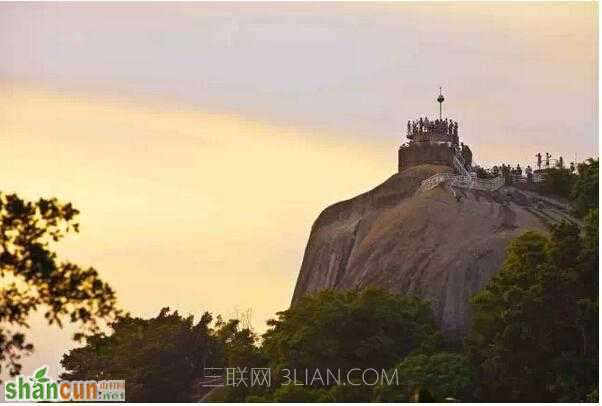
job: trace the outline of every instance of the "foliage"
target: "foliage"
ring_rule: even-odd
[[[578,175],[574,184],[571,195],[574,201],[576,214],[581,217],[585,216],[589,210],[599,208],[599,203],[598,199],[599,187],[598,179],[599,171],[599,160],[590,158],[586,161],[578,165]]]
[[[373,388],[359,383],[342,385],[335,385],[329,388],[317,388],[304,385],[301,381],[278,387],[272,394],[264,394],[263,396],[251,395],[244,400],[247,402],[281,402],[285,403],[294,402],[301,402],[305,403],[316,402],[324,403],[341,402],[370,402],[372,399]]]
[[[272,384],[270,388],[226,387],[210,399],[214,401],[281,402],[309,402],[370,401],[373,397],[374,386],[359,384],[334,385],[330,382],[319,381],[322,386],[300,381],[284,383],[283,368],[302,373],[309,371],[310,377],[318,370],[323,377],[327,375],[325,370],[340,371],[343,377],[352,368],[366,369],[373,368],[379,370],[392,367],[409,354],[422,352],[431,353],[442,341],[429,304],[413,298],[406,298],[380,290],[367,289],[362,291],[340,293],[331,291],[324,291],[304,298],[289,309],[278,314],[278,319],[269,321],[270,329],[265,334],[260,353],[249,360],[238,360],[238,366],[262,366],[271,368]]]
[[[583,234],[576,224],[562,223],[551,227],[549,238],[534,232],[526,232],[511,243],[505,263],[484,289],[473,298],[474,316],[474,336],[471,341],[470,352],[480,371],[482,386],[481,400],[512,401],[583,401],[595,387],[597,368],[598,317],[597,276],[598,256],[597,211],[587,218]]]
[[[491,172],[480,166],[476,165],[472,167],[472,170],[476,173],[478,178],[481,179],[489,179],[493,178],[497,176],[497,167],[493,167],[496,169],[496,172],[494,173],[492,168],[492,172]]]
[[[271,328],[264,336],[263,348],[270,361],[270,365],[276,371],[286,368],[300,370],[307,369],[312,370],[339,369],[345,372],[351,368],[389,368],[412,352],[428,352],[433,350],[441,339],[429,304],[414,298],[407,298],[374,289],[367,289],[361,292],[338,293],[331,291],[324,291],[304,298],[288,310],[278,313],[278,319],[269,321]]]
[[[71,231],[79,231],[76,219],[78,212],[70,203],[63,204],[54,199],[40,199],[35,202],[28,202],[13,194],[0,194],[0,276],[2,283],[0,298],[0,368],[8,368],[11,376],[17,375],[21,368],[18,360],[33,349],[32,345],[25,342],[25,336],[15,330],[28,327],[27,320],[32,312],[41,308],[45,309],[44,315],[50,324],[62,325],[65,319],[79,323],[82,328],[76,338],[85,333],[91,334],[99,330],[99,320],[112,321],[118,314],[114,291],[99,278],[97,271],[92,268],[84,269],[75,264],[67,262],[58,262],[56,253],[51,249],[50,243],[58,241]]]
[[[169,308],[163,308],[157,317],[146,320],[141,318],[123,317],[113,324],[113,333],[108,336],[99,334],[89,338],[85,347],[75,349],[64,355],[61,363],[67,372],[62,375],[62,379],[77,380],[104,379],[125,379],[127,383],[127,397],[129,401],[140,402],[180,402],[191,401],[193,384],[199,379],[205,377],[205,368],[217,368],[221,369],[231,366],[252,365],[260,359],[255,342],[257,336],[248,328],[240,328],[238,319],[225,322],[218,316],[215,326],[211,326],[213,317],[206,311],[195,325],[192,316],[182,317],[176,312],[170,312]],[[246,391],[235,397],[233,392],[228,400],[233,401],[244,399]]]
[[[170,313],[168,308],[163,308],[157,317],[146,320],[139,318],[123,317],[113,325],[114,333],[109,336],[98,335],[89,339],[87,346],[72,350],[62,358],[61,364],[67,372],[62,375],[63,379],[75,380],[106,379],[125,379],[127,383],[127,396],[129,401],[188,401],[193,380],[202,375],[204,365],[211,366],[219,352],[218,339],[212,335],[209,325],[212,319],[210,313],[205,313],[197,324],[193,324],[192,316],[183,318],[176,312]]]
[[[220,344],[220,350],[221,364],[225,367],[255,367],[264,365],[266,361],[256,345],[258,338],[250,327],[241,328],[239,319],[232,319],[226,322],[218,314],[215,326],[215,335]]]
[[[220,357],[215,365],[224,368],[232,368],[237,371],[246,368],[247,373],[246,378],[250,378],[248,372],[253,368],[258,368],[265,367],[267,361],[257,345],[258,340],[257,336],[250,327],[241,327],[241,321],[234,319],[224,322],[219,315],[215,324],[215,330],[214,334],[220,345]],[[266,390],[265,386],[252,386],[241,384],[237,386],[226,385],[223,389],[211,396],[211,401],[216,402],[243,402],[249,397],[253,396],[258,398],[265,394]]]
[[[305,403],[314,402],[321,402],[320,397],[324,394],[324,389],[314,389],[304,386],[289,384],[291,385],[282,386],[276,390],[271,399],[271,401],[280,403],[301,402]]]
[[[424,401],[425,395],[432,400],[442,402],[449,398],[463,401],[470,400],[476,380],[475,372],[467,359],[460,354],[441,352],[430,356],[423,354],[419,354],[407,357],[396,368],[399,385],[382,385],[377,389],[376,400],[391,402],[407,402],[417,400]],[[418,394],[419,399],[415,399]]]
[[[540,188],[540,192],[554,195],[565,198],[570,198],[577,176],[570,171],[572,170],[565,168],[552,167],[550,168],[546,168],[543,172],[543,180],[541,183]]]
[[[322,390],[317,399],[318,402],[370,402],[373,398],[374,386],[365,385],[357,381],[352,384],[339,385],[335,385],[327,389]]]

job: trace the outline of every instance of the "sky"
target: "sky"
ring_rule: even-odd
[[[444,115],[458,121],[461,140],[470,145],[478,163],[487,166],[502,162],[534,166],[536,152],[549,152],[568,161],[598,155],[598,48],[597,3],[0,3],[0,190],[30,198],[54,196],[73,203],[80,211],[81,231],[55,246],[61,257],[85,266],[94,266],[116,289],[120,304],[132,314],[150,318],[165,306],[198,316],[206,310],[232,317],[251,308],[255,328],[263,332],[266,320],[289,305],[311,224],[324,207],[371,189],[396,172],[396,154],[407,120],[439,112],[435,100],[441,85],[445,96]],[[68,340],[72,331],[45,327],[40,317],[33,317],[31,336],[37,352],[25,361],[25,373],[44,363],[56,368],[63,352],[74,345]]]

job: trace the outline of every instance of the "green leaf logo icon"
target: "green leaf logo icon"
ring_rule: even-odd
[[[45,377],[45,375],[47,371],[47,367],[45,367],[38,369],[35,373],[35,379],[40,382],[47,382],[48,380],[49,379]]]

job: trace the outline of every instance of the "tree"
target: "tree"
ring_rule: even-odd
[[[414,298],[406,298],[380,290],[368,289],[342,293],[331,291],[324,291],[304,298],[287,310],[277,313],[279,319],[267,321],[271,327],[263,336],[263,342],[258,355],[248,348],[248,339],[241,341],[246,343],[239,351],[232,351],[238,361],[232,366],[270,367],[272,380],[270,387],[227,387],[212,397],[211,401],[246,401],[253,402],[280,401],[284,402],[333,401],[368,401],[372,398],[373,386],[336,384],[318,379],[312,387],[311,382],[304,381],[294,384],[289,380],[308,375],[312,377],[317,372],[322,377],[327,376],[326,370],[340,371],[343,378],[351,368],[383,370],[391,368],[408,354],[415,352],[431,352],[441,341],[441,336],[437,327],[429,304]],[[220,328],[228,337],[232,327],[222,324]],[[251,357],[245,359],[243,353],[252,353]],[[288,376],[283,373],[285,368],[289,370]]]
[[[583,401],[595,390],[598,352],[597,347],[598,338],[597,275],[598,256],[597,249],[597,215],[593,214],[585,222],[583,233],[576,224],[562,223],[552,226],[549,237],[533,232],[526,232],[512,241],[504,265],[485,288],[472,299],[474,311],[473,324],[474,335],[471,340],[470,354],[479,369],[483,386],[481,395],[484,400],[507,401]]]
[[[325,388],[316,392],[318,392],[317,402],[321,402],[371,402],[374,396],[374,386],[365,385],[360,381],[356,380],[353,385],[345,382],[345,384],[339,385],[334,385],[327,389]]]
[[[578,175],[576,178],[572,191],[571,196],[574,200],[575,207],[575,211],[578,216],[583,217],[592,209],[597,209],[599,206],[598,196],[599,186],[598,182],[599,168],[599,160],[590,158],[586,161],[578,165]]]
[[[149,319],[135,318],[128,316],[122,317],[111,325],[113,331],[110,335],[98,334],[89,338],[86,346],[72,350],[63,356],[61,363],[66,371],[60,378],[74,380],[126,379],[127,385],[127,400],[137,402],[185,402],[194,401],[195,389],[193,385],[208,375],[219,376],[225,384],[225,367],[255,367],[263,361],[256,345],[257,337],[250,328],[240,328],[238,320],[223,321],[220,315],[212,326],[213,316],[206,311],[195,325],[192,316],[182,317],[177,311],[171,312],[169,308],[163,308],[156,317]],[[250,391],[240,388],[230,388],[221,394],[224,401],[243,401]]]
[[[495,177],[495,175],[493,175],[493,169],[491,173],[487,170],[480,166],[476,165],[472,167],[472,170],[476,173],[478,178],[483,179],[489,179],[493,177]],[[493,167],[496,168],[498,167]]]
[[[262,399],[262,401],[268,401],[280,403],[303,402],[301,403],[319,402],[323,401],[321,398],[325,392],[324,389],[312,389],[308,387],[289,384],[291,385],[282,386],[276,390],[273,396]]]
[[[576,177],[568,168],[557,168],[553,167],[544,169],[543,181],[540,186],[540,190],[541,192],[550,194],[565,198],[570,199]]]
[[[256,367],[264,365],[266,361],[257,346],[258,338],[250,327],[240,327],[241,322],[237,319],[232,319],[225,322],[218,314],[217,318],[215,335],[221,345],[223,360],[222,364],[226,367]]]
[[[431,355],[417,354],[405,358],[396,368],[399,385],[382,385],[377,388],[376,401],[397,402],[424,401],[428,400],[442,402],[448,399],[452,399],[464,401],[471,400],[476,380],[474,369],[467,359],[459,354],[443,352]]]
[[[221,361],[216,364],[220,367],[229,368],[233,371],[247,370],[246,378],[249,378],[248,374],[251,368],[260,368],[266,366],[267,361],[257,345],[258,338],[249,325],[246,327],[241,327],[241,323],[238,319],[234,319],[224,322],[219,315],[215,326],[215,335],[220,345]],[[220,402],[242,402],[249,398],[254,397],[258,399],[263,395],[265,395],[268,388],[260,385],[254,386],[245,381],[245,384],[235,386],[231,385],[226,385],[219,393],[215,394],[211,397],[211,401]]]
[[[380,372],[392,368],[408,355],[420,353],[430,354],[443,343],[429,304],[416,298],[404,297],[373,288],[344,292],[324,291],[303,298],[288,310],[277,313],[278,319],[269,321],[270,328],[263,336],[262,352],[272,372],[272,385],[269,391],[247,391],[246,401],[307,402],[352,402],[373,400],[376,383],[362,382],[363,376],[347,375],[354,368],[362,372],[371,368]],[[324,379],[328,372],[340,377],[341,381]],[[223,396],[217,400],[233,399],[231,396]],[[226,393],[236,391],[229,388]],[[352,378],[355,383],[346,382]],[[294,383],[290,379],[299,379]],[[315,376],[321,377],[314,381]]]
[[[108,336],[99,334],[89,339],[85,347],[75,349],[64,355],[61,363],[66,371],[60,378],[71,380],[81,380],[124,379],[127,383],[127,400],[137,402],[181,402],[190,401],[191,389],[194,380],[203,376],[205,367],[220,367],[223,363],[223,351],[220,347],[220,343],[210,327],[212,316],[205,312],[197,324],[193,324],[192,316],[183,318],[176,312],[170,312],[169,308],[163,308],[157,317],[146,320],[141,318],[123,317],[112,325],[114,332]]]
[[[270,361],[270,365],[274,371],[279,371],[283,368],[302,370],[306,369],[313,370],[339,369],[345,372],[351,368],[389,368],[412,352],[431,352],[440,341],[440,335],[429,304],[417,299],[403,297],[380,290],[368,289],[361,292],[351,292],[339,293],[331,291],[324,291],[304,298],[287,310],[278,313],[278,319],[269,321],[271,328],[264,335],[263,350]]]
[[[101,280],[96,270],[89,268],[85,269],[69,262],[58,262],[56,253],[51,249],[51,242],[57,242],[69,232],[78,230],[76,219],[78,212],[70,203],[63,204],[54,199],[40,199],[35,202],[25,201],[14,194],[4,194],[0,192],[0,276],[2,283],[0,295],[0,370],[7,367],[11,376],[17,375],[21,368],[19,361],[22,356],[32,351],[33,347],[17,329],[28,328],[27,319],[32,312],[41,308],[46,310],[44,314],[49,323],[61,326],[65,320],[79,323],[81,328],[76,338],[80,338],[83,333],[90,334],[98,332],[100,321],[112,321],[119,314],[115,294],[108,284]]]

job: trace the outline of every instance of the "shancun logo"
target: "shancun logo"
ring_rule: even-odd
[[[21,375],[17,376],[14,380],[7,382],[4,387],[4,395],[6,401],[118,401],[122,402],[125,401],[125,380],[85,381],[57,381],[47,376],[48,366],[43,366],[35,371],[33,375],[29,377],[25,377]]]

